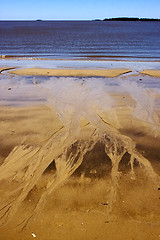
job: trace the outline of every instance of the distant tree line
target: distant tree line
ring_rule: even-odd
[[[102,20],[98,19],[93,20],[95,21],[160,21],[160,19],[150,18],[144,18],[130,17],[118,17],[116,18],[106,18]]]

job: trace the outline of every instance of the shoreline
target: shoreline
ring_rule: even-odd
[[[0,58],[0,73],[10,73],[12,72],[7,70],[17,69],[12,71],[16,72],[15,73],[21,75],[22,69],[25,69],[26,75],[28,75],[31,73],[31,69],[36,69],[34,75],[58,76],[83,76],[81,77],[93,76],[98,77],[96,76],[112,77],[109,72],[116,71],[116,73],[118,68],[118,75],[114,74],[112,75],[116,77],[120,74],[128,73],[129,70],[133,74],[143,74],[159,77],[160,75],[158,71],[160,71],[160,62],[157,61],[151,62],[149,58],[148,61],[135,61],[115,60],[111,60],[94,59],[90,60],[84,59],[58,59],[33,59],[35,58],[27,59],[4,59]],[[37,74],[37,72],[40,68],[41,74]],[[47,70],[50,70],[48,75]],[[104,71],[110,71],[107,73]],[[63,72],[66,71],[66,74]],[[71,73],[72,70],[72,75]]]
[[[65,58],[58,58],[50,56],[42,56],[24,55],[0,55],[0,61],[3,60],[3,61],[8,60],[15,60],[19,61],[22,60],[26,60],[49,61],[97,61],[116,62],[160,62],[160,58],[158,57],[143,57],[125,56],[121,56],[99,55],[83,55],[79,56],[79,55],[71,57],[72,56],[69,56]],[[130,60],[131,59],[133,60]]]

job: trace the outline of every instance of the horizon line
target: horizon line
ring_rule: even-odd
[[[160,18],[156,17],[158,18],[152,17],[141,17],[133,16],[135,17],[131,16],[133,17],[129,16],[130,17],[126,16],[128,17],[124,16],[119,16],[121,17],[109,17],[101,19],[102,18],[86,19],[43,19],[39,18],[35,19],[0,19],[0,21],[91,21],[98,20],[103,21],[105,19],[114,19],[129,18],[127,19],[131,18],[146,19],[156,19],[154,20],[160,19]]]

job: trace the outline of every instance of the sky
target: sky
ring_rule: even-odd
[[[139,17],[156,18],[160,18],[160,0],[82,0],[78,1],[74,0],[1,0],[0,16],[0,20],[34,20],[38,19],[47,20],[86,20],[101,19],[115,17]]]

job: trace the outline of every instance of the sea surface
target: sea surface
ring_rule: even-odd
[[[76,59],[111,60],[117,60],[144,61],[149,59],[149,61],[160,61],[160,22],[125,22],[121,21],[117,22],[97,21],[0,21],[0,56],[11,57],[13,56],[31,58],[31,57],[53,59]]]

